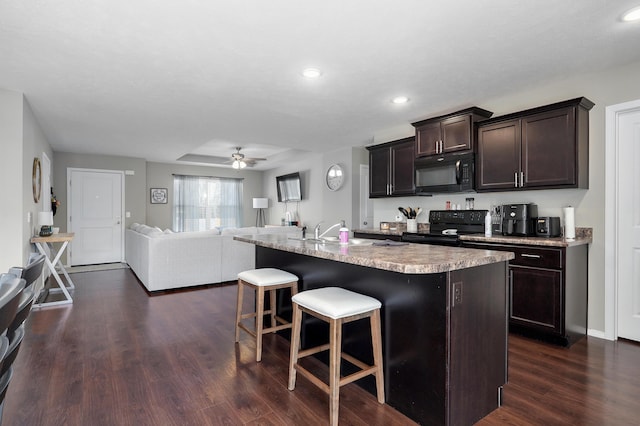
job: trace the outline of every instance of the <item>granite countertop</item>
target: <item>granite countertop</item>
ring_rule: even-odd
[[[485,237],[484,234],[472,234],[460,235],[461,241],[507,244],[515,244],[536,246],[559,247],[568,247],[588,244],[592,244],[592,228],[576,228],[576,239],[566,239],[562,237],[549,238],[545,237],[528,237],[512,236],[494,235],[490,237]],[[358,233],[397,236],[402,236],[403,230],[358,229],[353,231]],[[423,233],[428,233],[428,229]]]
[[[506,244],[554,247],[568,247],[588,244],[592,244],[592,228],[576,228],[576,239],[566,239],[563,237],[548,238],[544,237],[526,237],[512,236],[494,235],[490,237],[485,237],[484,234],[477,234],[459,235],[462,241]]]
[[[373,268],[408,274],[419,274],[440,273],[511,260],[515,257],[512,252],[417,244],[409,244],[385,246],[373,245],[381,241],[361,239],[352,239],[350,244],[346,246],[335,243],[317,243],[292,239],[284,235],[265,234],[261,235],[240,235],[234,236],[234,240],[242,241],[264,247]]]

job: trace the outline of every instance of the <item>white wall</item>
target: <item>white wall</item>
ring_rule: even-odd
[[[252,198],[262,197],[262,184],[263,172],[244,169],[238,170],[230,168],[148,162],[147,167],[147,185],[146,192],[147,208],[146,223],[152,226],[157,226],[163,229],[172,227],[173,179],[173,174],[179,174],[201,176],[243,178],[243,226],[255,226],[256,213],[252,206]],[[168,188],[169,199],[167,204],[150,204],[149,199],[150,188]]]
[[[33,158],[38,157],[42,163],[43,153],[51,160],[53,154],[52,150],[29,105],[28,101],[23,98],[23,103],[22,107],[23,115],[23,174],[28,177],[22,181],[22,190],[24,210],[22,216],[23,260],[22,265],[26,261],[29,253],[36,250],[29,243],[29,239],[35,234],[39,232],[40,227],[37,221],[38,212],[43,211],[48,211],[50,208],[50,188],[44,186],[45,179],[42,180],[41,196],[37,205],[33,200],[32,182]],[[26,223],[26,212],[31,212],[34,218],[31,224]],[[44,174],[44,167],[42,170]]]
[[[287,210],[297,213],[301,226],[307,226],[308,232],[312,232],[314,227],[322,221],[321,232],[344,219],[349,230],[357,226],[359,203],[358,197],[359,185],[359,164],[368,164],[368,152],[362,147],[349,147],[323,154],[311,153],[305,155],[303,159],[294,160],[285,166],[264,172],[263,190],[264,196],[268,197],[270,208],[266,211],[267,224],[280,224]],[[300,171],[303,189],[303,200],[298,203],[278,203],[275,176]],[[346,174],[343,186],[338,191],[332,191],[327,188],[325,179],[328,168],[336,163],[342,166]],[[335,229],[336,236],[339,229]],[[335,232],[331,230],[330,235]]]
[[[15,185],[16,177],[21,177],[20,182],[26,181],[26,171],[23,162],[22,135],[22,94],[15,92],[0,89],[0,145],[2,149],[2,155],[0,155],[0,197],[5,203],[5,208],[0,209],[0,230],[3,237],[0,246],[0,271],[5,272],[11,267],[22,263],[22,252],[16,248],[23,248],[23,233],[26,226],[26,216],[23,222],[23,214],[27,215],[24,206],[23,185]],[[29,183],[31,180],[31,169],[29,168]]]
[[[604,210],[605,194],[604,190],[605,138],[605,110],[606,106],[640,98],[640,61],[636,63],[602,72],[571,76],[559,81],[549,82],[533,87],[522,88],[519,92],[505,93],[502,97],[485,99],[469,99],[469,103],[493,111],[496,116],[583,96],[596,103],[590,114],[590,186],[588,190],[558,190],[528,191],[508,193],[474,194],[476,208],[486,208],[491,204],[515,202],[536,202],[542,215],[561,216],[561,207],[572,204],[576,209],[576,226],[593,228],[594,239],[589,251],[589,292],[588,329],[604,333]],[[464,205],[465,194],[446,196],[436,196],[432,198],[412,197],[375,200],[374,227],[381,221],[394,220],[398,206],[419,206],[426,210],[444,208],[446,199]],[[395,133],[397,137],[413,135],[413,128],[408,123],[402,132]],[[427,222],[425,215],[419,218],[419,222]]]
[[[56,195],[61,204],[54,218],[54,225],[60,228],[60,232],[66,232],[68,207],[67,186],[67,169],[71,168],[105,170],[132,171],[134,175],[125,175],[125,211],[130,212],[131,218],[125,218],[125,227],[135,222],[144,223],[146,216],[145,190],[146,186],[146,160],[139,158],[58,152],[53,154],[53,166],[54,170],[52,184]]]
[[[43,151],[50,159],[52,155],[51,148],[31,110],[30,106],[21,93],[0,89],[0,144],[2,151],[0,158],[0,197],[6,205],[0,211],[0,231],[3,237],[0,247],[0,272],[6,271],[9,267],[24,265],[30,252],[35,251],[29,241],[37,227],[37,213],[43,210],[44,203],[50,203],[48,188],[42,188],[39,203],[34,202],[32,192],[32,166],[35,157],[42,158]],[[33,221],[26,221],[29,213]]]
[[[287,210],[298,215],[299,226],[306,226],[310,229],[323,220],[322,197],[323,155],[315,153],[309,153],[302,158],[292,159],[284,166],[263,172],[262,191],[262,197],[269,198],[269,207],[265,212],[266,224],[279,225]],[[301,178],[303,201],[296,203],[281,203],[277,201],[276,176],[287,174],[299,171]]]

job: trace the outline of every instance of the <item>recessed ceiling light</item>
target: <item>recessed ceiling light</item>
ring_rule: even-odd
[[[621,17],[624,22],[628,22],[640,20],[640,6],[638,6],[628,11]]]
[[[392,103],[397,104],[404,104],[408,102],[409,100],[409,98],[405,96],[397,96],[392,99]]]
[[[319,69],[315,68],[308,68],[304,70],[303,69],[302,74],[303,76],[311,79],[321,77],[322,73]]]

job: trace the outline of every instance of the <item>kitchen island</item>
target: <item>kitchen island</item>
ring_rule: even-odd
[[[502,388],[507,380],[507,263],[514,255],[507,252],[412,244],[393,246],[378,246],[371,240],[357,240],[346,246],[335,243],[319,243],[297,240],[274,235],[234,236],[238,240],[256,245],[256,267],[275,267],[298,275],[300,291],[329,286],[337,286],[374,297],[382,302],[382,330],[386,402],[420,424],[471,425],[498,407]],[[343,350],[366,362],[372,362],[369,330],[366,322],[355,322],[344,326]],[[301,338],[302,348],[309,347],[328,341],[328,330],[325,323],[305,317]],[[279,298],[279,309],[286,318],[291,301],[284,292]],[[372,377],[355,382],[373,393],[375,388]],[[351,372],[344,364],[344,373]]]

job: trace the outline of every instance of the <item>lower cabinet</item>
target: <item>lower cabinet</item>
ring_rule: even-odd
[[[510,323],[546,332],[562,334],[561,308],[562,298],[562,271],[532,268],[509,265],[509,280],[510,298],[509,319]]]
[[[568,347],[587,333],[587,293],[588,245],[564,247],[549,247],[472,242],[464,242],[463,247],[508,251],[514,252],[516,258],[509,262],[509,325],[510,331],[542,339]]]

